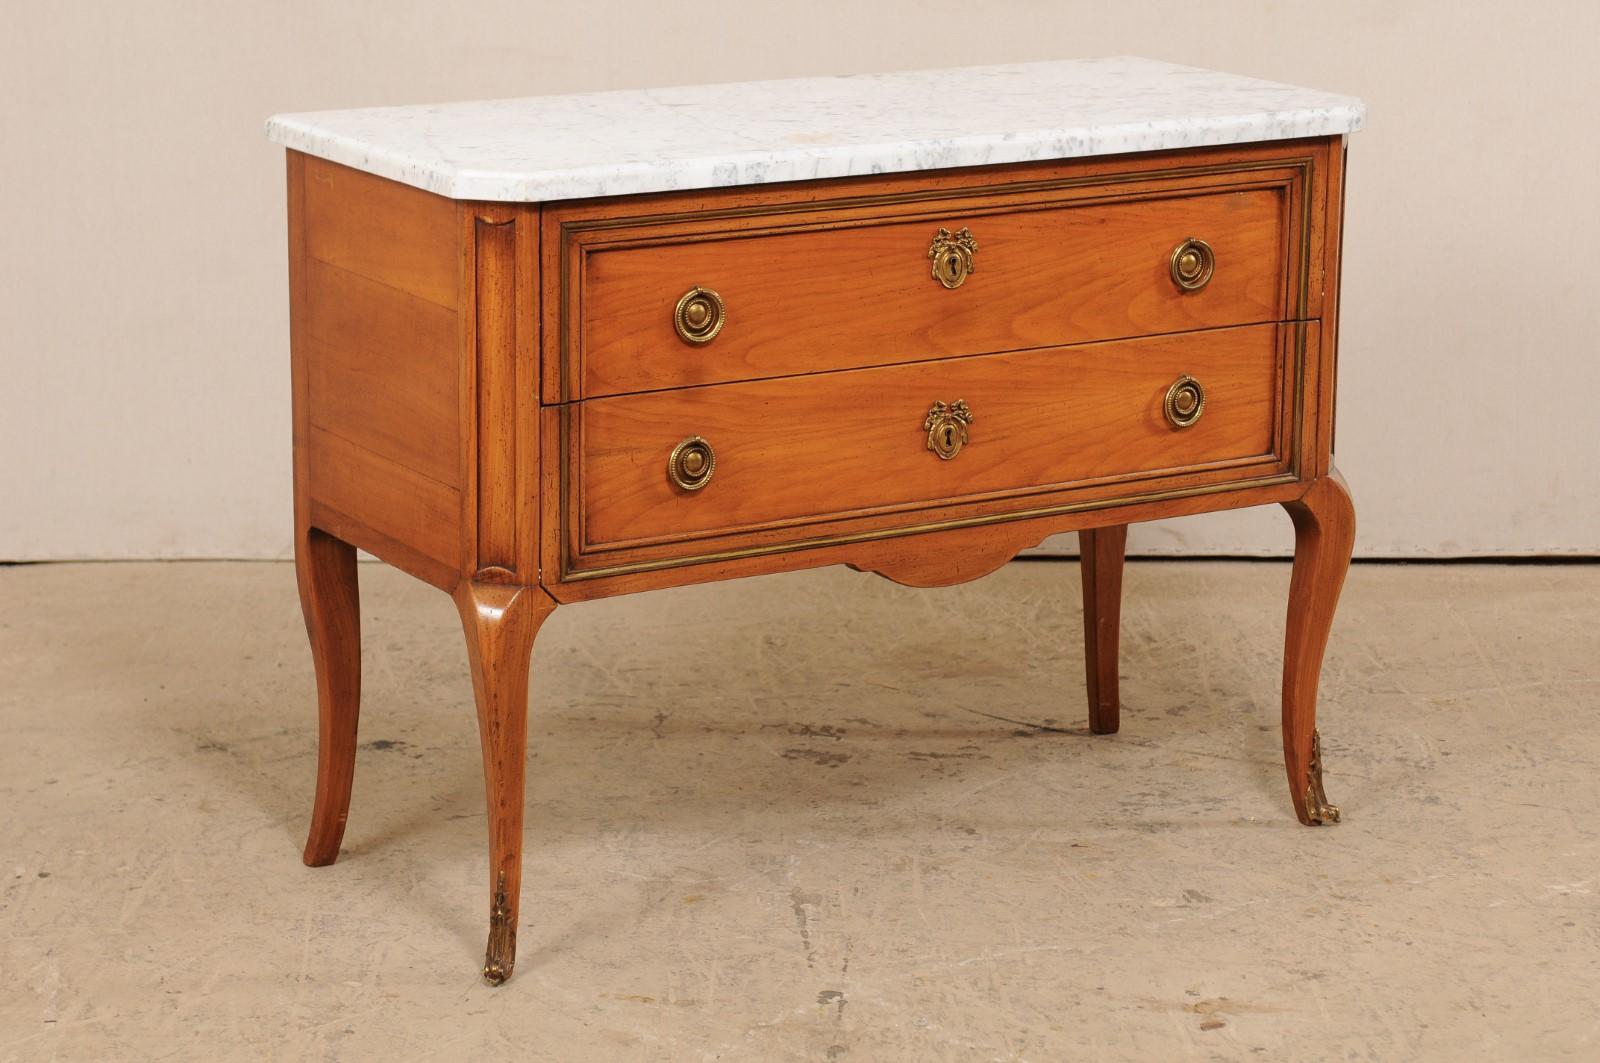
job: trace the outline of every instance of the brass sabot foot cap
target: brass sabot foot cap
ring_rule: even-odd
[[[490,955],[486,957],[483,972],[483,977],[486,983],[492,986],[500,986],[510,979],[514,968],[514,961],[502,959]]]

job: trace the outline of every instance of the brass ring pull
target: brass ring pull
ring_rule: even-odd
[[[1209,244],[1195,237],[1188,237],[1172,251],[1169,264],[1169,271],[1174,284],[1182,291],[1196,291],[1205,287],[1211,279],[1215,268],[1215,255]]]
[[[705,344],[714,339],[721,330],[725,321],[725,306],[718,292],[702,287],[693,287],[677,301],[673,319],[675,330],[684,341],[693,344]]]
[[[710,444],[700,436],[692,436],[685,439],[674,448],[669,458],[668,469],[669,478],[679,488],[686,491],[696,491],[702,488],[709,482],[716,465],[714,452]]]
[[[964,227],[953,234],[946,228],[940,227],[937,232],[927,254],[932,263],[932,277],[947,289],[953,289],[962,285],[970,274],[975,272],[974,256],[978,248],[977,242],[968,228]]]
[[[1176,429],[1188,428],[1198,421],[1205,407],[1205,393],[1200,381],[1184,373],[1167,390],[1164,401],[1164,412],[1167,419]]]
[[[950,405],[938,400],[933,403],[925,419],[923,428],[927,433],[927,448],[942,460],[952,460],[968,441],[968,426],[973,423],[974,417],[964,401],[958,400]]]

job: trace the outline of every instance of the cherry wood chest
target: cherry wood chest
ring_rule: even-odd
[[[1360,125],[1358,101],[1163,64],[1113,60],[904,75],[967,84],[993,71],[999,102],[922,116],[946,137],[890,136],[910,88],[891,77],[842,86],[799,82],[703,90],[698,116],[718,129],[760,125],[760,103],[830,100],[859,124],[812,140],[811,179],[787,142],[699,159],[660,128],[660,156],[596,162],[583,155],[585,122],[628,121],[660,100],[628,93],[483,105],[283,117],[271,129],[288,150],[296,559],[318,682],[321,750],[307,864],[332,863],[344,832],[355,754],[360,671],[357,547],[453,595],[464,621],[481,729],[490,822],[488,981],[500,983],[513,971],[520,885],[528,677],[535,633],[559,605],[659,587],[841,563],[921,587],[979,578],[1053,533],[1076,530],[1081,538],[1089,719],[1098,734],[1118,730],[1117,633],[1125,526],[1136,521],[1275,503],[1294,518],[1295,552],[1284,663],[1283,742],[1292,808],[1307,825],[1338,820],[1323,793],[1315,711],[1320,662],[1353,543],[1353,506],[1331,462],[1345,134]],[[504,143],[435,158],[418,146],[451,131],[478,145],[486,122]],[[472,150],[501,151],[497,170]]]

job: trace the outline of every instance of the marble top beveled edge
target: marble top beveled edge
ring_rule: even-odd
[[[1332,135],[1360,130],[1366,109],[1360,99],[1156,61],[1123,57],[776,81],[280,115],[267,122],[268,138],[290,148],[457,199],[533,202],[1059,159]]]

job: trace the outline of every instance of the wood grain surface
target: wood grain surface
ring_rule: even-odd
[[[1284,317],[1285,281],[1283,262],[1287,198],[1279,188],[994,213],[960,200],[934,218],[760,237],[688,242],[589,254],[586,261],[581,329],[585,396],[604,395],[1268,321]],[[695,285],[715,289],[727,305],[727,323],[715,340],[697,347],[680,340],[671,324],[675,303]],[[931,277],[928,248],[940,228],[969,227],[978,244],[974,271],[959,288],[947,289]],[[1171,280],[1167,267],[1174,248],[1190,235],[1206,239],[1217,253],[1217,269],[1205,289],[1183,293]]]
[[[1097,480],[1118,480],[1237,463],[1255,464],[1277,452],[1281,374],[1279,327],[1266,325],[1068,348],[1050,349],[586,401],[577,408],[573,455],[584,549],[657,543],[893,507],[918,507]],[[928,448],[924,420],[933,402],[959,400],[973,411],[968,444],[951,460],[941,460]],[[698,435],[710,442],[716,452],[716,470],[707,487],[690,493],[674,486],[666,474],[667,457],[680,439]],[[1206,388],[1206,410],[1196,425],[1179,431],[1168,424],[1161,409],[1168,386],[1185,372],[1195,375]]]

